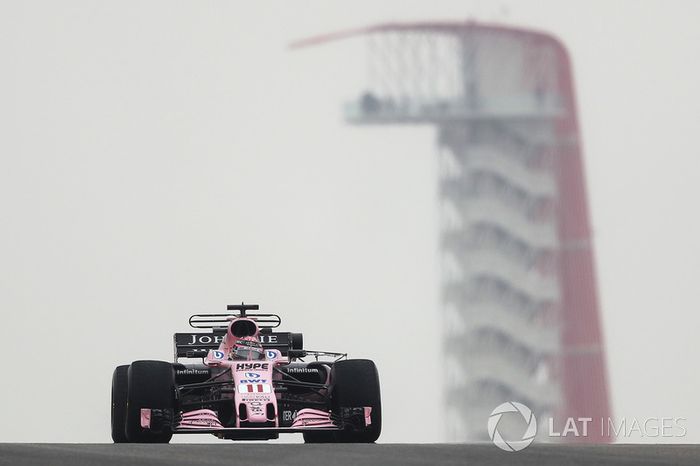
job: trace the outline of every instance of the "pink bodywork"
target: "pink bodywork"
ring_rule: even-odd
[[[146,429],[150,429],[151,427],[151,409],[149,408],[142,408],[140,411],[140,424],[142,428]]]
[[[289,364],[289,359],[276,350],[270,349],[264,350],[264,359],[258,360],[234,360],[229,357],[233,348],[246,341],[260,344],[259,329],[254,320],[242,318],[231,319],[227,333],[216,350],[210,350],[204,360],[204,364],[210,367],[227,369],[230,373],[230,380],[234,381],[234,395],[232,401],[238,414],[243,410],[246,414],[243,419],[236,415],[236,428],[241,428],[241,422],[246,422],[245,428],[254,427],[256,423],[265,428],[279,428],[277,397],[273,387],[273,380],[281,379],[281,374],[273,372],[276,366]],[[199,409],[181,413],[181,420],[177,427],[178,430],[226,430],[215,411],[208,409]],[[331,419],[331,412],[310,408],[297,411],[290,429],[332,429],[341,427]],[[233,335],[231,329],[233,324],[240,320],[246,320],[255,324],[255,333],[251,336],[239,338]],[[151,428],[152,411],[145,408],[141,410],[141,427]],[[371,425],[372,407],[362,407],[365,427]],[[270,418],[267,414],[269,403],[273,407]],[[330,370],[326,382],[330,382]],[[241,409],[242,404],[246,409]]]
[[[198,429],[219,429],[224,427],[220,422],[217,415],[214,411],[207,409],[198,410],[187,412],[182,414],[182,419],[177,428]]]
[[[234,405],[238,414],[240,405],[244,405],[247,416],[243,420],[237,416],[236,427],[241,427],[241,421],[246,422],[250,428],[256,424],[267,425],[272,421],[275,427],[279,427],[277,408],[277,398],[272,385],[273,378],[279,378],[279,374],[274,373],[275,366],[289,364],[289,359],[282,356],[278,350],[265,350],[265,360],[230,360],[229,355],[234,347],[241,341],[252,341],[259,342],[259,329],[254,320],[241,318],[233,319],[218,349],[209,351],[203,363],[210,367],[228,368],[235,383]],[[205,409],[201,409],[183,413],[178,429],[224,429],[214,411]],[[337,427],[331,420],[330,413],[314,409],[302,409],[298,413],[292,428]],[[253,336],[239,338],[234,336],[231,330],[233,323],[242,320],[248,320],[255,325],[256,330]],[[274,415],[268,418],[267,413],[267,404],[272,404]]]
[[[335,427],[335,424],[331,420],[329,412],[308,408],[299,411],[292,425],[293,428],[312,427]]]
[[[364,414],[365,426],[367,426],[371,425],[371,416],[372,408],[370,407],[364,407]]]

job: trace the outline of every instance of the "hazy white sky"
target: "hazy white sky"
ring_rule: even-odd
[[[171,358],[171,333],[185,329],[188,315],[198,311],[223,311],[226,303],[247,300],[282,314],[286,329],[304,332],[308,347],[341,350],[377,360],[383,380],[385,427],[382,441],[439,441],[442,437],[439,411],[420,423],[410,372],[440,356],[412,350],[418,336],[439,337],[422,316],[431,316],[438,303],[436,160],[431,128],[352,128],[341,122],[341,101],[355,96],[363,83],[362,40],[291,52],[285,47],[291,40],[313,34],[392,20],[473,18],[542,29],[560,36],[572,54],[583,135],[614,411],[619,417],[679,416],[688,418],[688,441],[700,442],[700,406],[696,401],[700,293],[695,281],[700,268],[697,173],[700,167],[699,27],[700,3],[692,1],[447,1],[179,2],[9,1],[0,1],[0,268],[0,343],[8,358],[0,386],[0,413],[0,441],[109,441],[109,382],[114,365],[142,358]]]

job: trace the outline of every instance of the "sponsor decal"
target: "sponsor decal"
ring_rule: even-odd
[[[247,340],[238,340],[234,343],[237,345],[243,346],[258,347],[260,346],[259,342],[255,341]]]
[[[244,374],[246,378],[252,379],[261,377],[261,375],[257,373],[251,372],[247,372]]]
[[[184,369],[178,369],[176,372],[177,375],[208,375],[209,371],[205,369],[199,369],[188,368]]]
[[[224,359],[225,357],[225,353],[217,350],[218,351],[212,351],[212,358],[218,360]]]
[[[265,383],[269,382],[265,379],[242,379],[244,380],[239,380],[239,383],[255,384],[258,383]]]
[[[318,368],[298,367],[289,367],[286,372],[290,374],[301,373],[319,373],[319,369]]]
[[[263,402],[259,401],[255,401],[247,403],[247,405],[252,413],[262,413],[263,411]]]
[[[272,360],[277,358],[277,354],[279,354],[275,351],[270,350],[266,351],[266,358]]]
[[[178,344],[190,346],[211,345],[219,344],[224,340],[224,335],[218,335],[202,333],[193,333],[191,334],[177,334],[178,338]],[[260,343],[265,344],[277,345],[280,344],[287,344],[287,334],[282,335],[282,341],[280,341],[279,335],[272,334],[274,335],[260,335],[259,338]]]
[[[235,367],[235,371],[240,371],[261,370],[269,370],[269,363],[237,363]]]
[[[282,411],[282,415],[283,421],[293,421],[297,416],[297,411],[285,410],[286,411]]]
[[[276,335],[261,335],[260,338],[261,343],[273,344],[277,344],[278,342],[278,336]]]
[[[222,335],[195,334],[191,334],[190,337],[191,341],[187,342],[187,345],[200,345],[219,344],[224,340]]]
[[[256,383],[254,384],[249,383],[245,384],[240,384],[238,387],[238,391],[241,393],[271,393],[271,385],[264,383]]]

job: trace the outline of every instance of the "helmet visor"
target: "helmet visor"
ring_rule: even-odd
[[[264,355],[262,350],[258,348],[252,347],[237,347],[234,351],[234,359],[249,360],[259,360],[264,359]]]

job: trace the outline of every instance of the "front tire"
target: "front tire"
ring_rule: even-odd
[[[332,443],[337,442],[335,434],[337,432],[315,432],[311,431],[309,432],[303,432],[303,436],[304,442],[308,444],[323,443]]]
[[[128,365],[117,366],[113,374],[111,397],[111,435],[114,443],[124,443],[128,442],[125,429],[126,429],[127,396],[128,394]]]
[[[381,401],[378,371],[373,361],[369,360],[345,360],[334,363],[331,372],[331,407],[333,412],[339,414],[342,407],[372,407],[371,424],[358,429],[347,428],[341,431],[331,432],[303,432],[305,443],[328,443],[332,442],[345,443],[373,443],[379,438],[381,431]]]
[[[172,437],[172,426],[162,426],[160,433],[141,427],[141,409],[146,408],[164,410],[174,413],[175,407],[175,378],[172,364],[160,361],[136,361],[129,366],[128,375],[128,389],[126,417],[126,436],[129,442],[136,443],[168,443]]]

